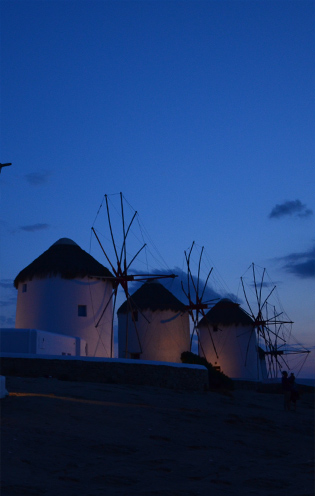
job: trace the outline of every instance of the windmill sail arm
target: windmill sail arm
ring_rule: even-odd
[[[129,269],[133,262],[142,250],[145,248],[146,244],[144,244],[138,251],[134,256],[129,263],[127,267],[127,269]]]
[[[94,228],[93,226],[92,228],[91,228],[101,248],[104,254],[112,269],[114,273],[114,274],[118,274],[117,273],[107,254],[104,249]]]
[[[13,164],[11,163],[3,163],[5,164],[0,164],[0,174],[2,169],[2,168],[7,166],[11,166]]]

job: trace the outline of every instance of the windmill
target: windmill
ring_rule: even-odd
[[[217,301],[219,299],[204,300],[205,293],[210,276],[213,270],[213,266],[207,271],[205,281],[201,287],[200,276],[204,247],[201,247],[198,261],[197,276],[193,275],[191,266],[192,266],[191,259],[195,245],[195,240],[188,251],[184,251],[187,271],[187,284],[185,289],[183,281],[181,283],[182,290],[188,301],[186,307],[192,320],[193,326],[191,335],[190,348],[191,350],[194,336],[196,334],[198,342],[198,347],[202,347],[199,334],[198,326],[200,319],[206,316],[205,312],[213,302]],[[210,333],[210,338],[216,355],[218,356],[213,338]],[[203,354],[205,356],[204,351]]]
[[[137,247],[131,256],[127,242],[133,232],[133,228],[136,220],[139,220],[137,211],[133,211],[130,219],[126,222],[125,207],[127,202],[122,193],[120,193],[119,208],[110,207],[109,200],[109,196],[105,194],[102,202],[98,210],[97,215],[91,230],[97,241],[113,273],[113,291],[110,298],[106,303],[103,311],[94,326],[98,327],[109,305],[113,304],[113,310],[111,328],[111,353],[113,353],[114,325],[114,318],[116,305],[117,301],[118,289],[121,288],[126,299],[132,319],[132,323],[136,332],[140,349],[140,355],[142,352],[141,342],[137,330],[137,325],[132,298],[129,291],[129,284],[135,282],[146,282],[153,279],[175,278],[175,274],[155,274],[151,272],[131,273],[129,272],[132,265],[143,251],[147,245],[143,240],[143,233],[141,230],[141,236],[135,236]],[[104,203],[106,206],[107,225],[109,233],[107,240],[112,246],[112,258],[108,253],[108,249],[103,246],[100,233],[95,226],[96,220]],[[117,226],[114,228],[112,220],[112,215],[114,209],[118,215],[120,226],[120,232],[117,236]],[[128,358],[128,327],[126,331],[125,357]],[[120,243],[118,243],[117,237],[120,238]]]
[[[198,257],[196,257],[196,246],[194,242],[185,254],[187,270],[187,280],[186,287],[182,284],[182,289],[188,301],[187,307],[193,323],[191,346],[195,334],[197,338],[199,355],[205,358],[215,368],[232,378],[245,379],[251,380],[256,378],[256,350],[254,340],[248,339],[252,333],[252,319],[240,308],[239,304],[234,302],[235,296],[230,293],[223,280],[218,281],[217,273],[215,279],[215,283],[220,285],[220,291],[209,295],[208,281],[213,273],[213,266],[205,272],[204,255],[204,246],[199,251]],[[201,271],[204,275],[204,281],[201,280]],[[195,276],[192,268],[193,263],[195,267]]]
[[[256,332],[258,341],[258,354],[260,358],[265,360],[266,370],[266,374],[268,378],[277,378],[283,368],[292,369],[292,357],[296,359],[294,366],[301,370],[310,351],[300,345],[292,344],[294,338],[292,332],[292,327],[293,323],[282,308],[280,301],[276,294],[276,286],[270,280],[266,281],[267,277],[267,273],[266,268],[262,269],[252,263],[245,273],[241,278],[241,284],[243,292],[248,308],[248,313],[254,322],[253,327]],[[248,271],[251,274],[249,278],[250,284],[248,284]]]

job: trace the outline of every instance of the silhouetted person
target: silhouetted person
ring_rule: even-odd
[[[288,373],[285,371],[283,371],[282,374],[282,388],[284,395],[284,409],[286,410],[290,410],[291,398],[291,385],[290,381],[288,377]]]
[[[290,377],[288,377],[288,380],[292,387],[294,386],[295,382],[295,376],[293,372],[292,374],[291,372]]]
[[[289,378],[288,379],[288,380],[290,384],[290,390],[291,394],[290,401],[292,401],[294,410],[296,410],[296,403],[299,398],[299,394],[297,390],[297,386],[295,381],[295,377],[293,373],[291,373]]]

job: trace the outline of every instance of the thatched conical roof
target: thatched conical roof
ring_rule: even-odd
[[[19,273],[14,281],[14,285],[17,289],[19,283],[32,280],[34,277],[39,278],[49,277],[58,275],[65,279],[69,279],[82,278],[88,276],[93,276],[102,278],[113,277],[110,271],[77,245],[75,242],[67,238],[61,238],[56,242],[47,250]]]
[[[120,306],[116,314],[127,314],[130,310],[130,304],[133,310],[146,310],[148,309],[152,311],[165,310],[171,310],[175,312],[181,311],[185,311],[186,309],[185,305],[160,283],[154,280],[143,284],[143,285],[130,296],[129,304],[127,300]]]
[[[224,326],[235,325],[239,325],[239,324],[247,326],[253,325],[253,320],[245,311],[240,308],[240,305],[228,299],[222,299],[212,307],[203,319],[199,322],[198,327],[204,326],[208,324],[213,325],[220,325]]]

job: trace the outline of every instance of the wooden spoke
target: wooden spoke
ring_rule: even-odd
[[[291,354],[289,343],[291,335],[291,331],[287,331],[286,325],[293,325],[292,321],[286,317],[283,311],[278,311],[275,305],[269,303],[271,296],[275,296],[276,285],[273,286],[271,290],[268,290],[267,295],[263,297],[263,288],[266,287],[265,281],[266,271],[264,267],[259,285],[257,279],[256,267],[252,263],[252,275],[255,292],[255,303],[250,302],[246,291],[243,277],[241,277],[241,282],[244,295],[249,311],[253,319],[254,323],[253,327],[257,335],[258,342],[262,341],[264,349],[261,348],[264,354],[268,377],[271,378],[276,378],[283,365],[288,366],[288,361],[286,357]],[[298,353],[308,353],[308,350],[301,349]]]
[[[114,285],[114,291],[109,300],[105,305],[101,315],[96,325],[98,326],[106,311],[109,305],[113,302],[111,347],[113,345],[114,321],[118,287],[121,286],[127,301],[128,313],[131,312],[132,323],[139,343],[140,353],[144,352],[140,341],[139,334],[132,310],[132,301],[128,287],[129,282],[141,282],[149,279],[172,278],[177,277],[173,274],[129,274],[129,269],[142,251],[146,247],[145,243],[128,262],[127,260],[127,247],[128,235],[137,215],[137,211],[134,212],[129,223],[126,223],[125,215],[124,200],[123,194],[120,192],[120,220],[121,224],[122,242],[121,248],[118,250],[114,233],[113,224],[111,216],[111,211],[109,203],[108,195],[104,195],[106,205],[107,221],[108,227],[113,248],[115,261],[111,260],[104,248],[93,226],[92,231],[96,238],[110,266],[113,273],[113,277],[107,279],[111,279]],[[128,357],[128,335],[129,331],[128,326],[128,315],[127,313],[126,326],[126,357]]]

